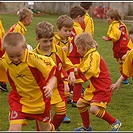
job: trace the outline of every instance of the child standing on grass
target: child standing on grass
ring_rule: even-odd
[[[5,52],[2,45],[2,38],[3,38],[5,34],[5,30],[3,26],[1,19],[0,21],[0,58],[2,58],[2,57]],[[0,81],[0,89],[5,92],[8,92],[7,85],[6,86],[6,81],[2,80],[4,81]],[[3,74],[2,77],[3,75],[3,80],[5,78]]]
[[[84,17],[86,13],[85,9],[79,5],[77,5],[73,6],[70,10],[70,16],[72,19],[74,23],[72,30],[71,36],[72,38],[71,45],[70,43],[68,57],[74,65],[79,64],[81,59],[81,55],[77,52],[76,44],[75,46],[74,40],[75,36],[80,34],[84,31],[83,30],[81,27],[82,22],[83,24],[84,18]],[[72,99],[72,107],[76,107],[76,104],[82,93],[82,84],[77,82],[73,85],[75,86],[71,86],[70,89],[73,90]]]
[[[58,129],[63,120],[66,116],[66,106],[64,98],[64,82],[68,82],[73,85],[76,79],[75,80],[74,71],[74,67],[70,60],[67,58],[66,54],[62,48],[56,44],[53,43],[54,31],[54,26],[50,23],[46,21],[42,21],[44,22],[39,22],[36,27],[36,40],[38,41],[38,45],[37,46],[33,51],[44,56],[46,56],[51,57],[57,66],[58,70],[57,77],[57,82],[55,86],[54,85],[53,93],[51,99],[51,105],[54,105],[55,109],[55,113],[51,122],[52,122],[55,127],[56,130],[60,130]],[[68,74],[67,76],[65,72],[64,74],[64,69]],[[65,86],[67,87],[66,84]],[[38,128],[37,129],[38,131]]]
[[[68,53],[69,45],[70,45],[72,38],[70,37],[74,22],[73,21],[68,15],[62,15],[58,17],[56,23],[57,32],[55,34],[53,39],[53,43],[58,45],[61,46],[64,51],[65,51],[67,57]],[[65,97],[66,108],[67,106],[68,100],[70,97],[70,91],[68,84],[69,83],[65,81],[65,85],[66,85],[68,86],[66,91],[65,89],[64,99]],[[63,121],[63,123],[69,123],[71,122],[70,118],[66,115],[66,116]]]
[[[36,120],[38,124],[41,131],[50,131],[54,130],[54,127],[52,123],[50,123],[50,112],[51,108],[50,101],[52,93],[52,90],[56,82],[56,77],[54,76],[56,72],[56,66],[52,59],[44,56],[38,55],[37,54],[27,50],[26,47],[26,42],[25,38],[21,33],[17,32],[13,32],[9,33],[4,36],[2,44],[5,51],[5,55],[0,59],[0,69],[1,69],[6,72],[8,79],[9,82],[12,88],[12,89],[8,97],[8,99],[10,107],[9,122],[10,124],[9,131],[22,131],[22,126],[27,125],[27,120]],[[1,74],[0,78],[2,78]]]
[[[121,125],[121,122],[115,118],[110,115],[106,110],[106,108],[111,99],[112,93],[111,89],[110,91],[110,86],[112,83],[108,69],[106,64],[104,60],[99,54],[96,48],[96,42],[93,38],[91,34],[85,32],[75,37],[75,42],[77,49],[77,50],[83,58],[80,64],[76,66],[74,70],[78,75],[77,79],[80,78],[85,82],[89,80],[89,82],[90,82],[88,86],[85,90],[83,96],[78,100],[77,105],[78,110],[82,119],[83,127],[73,129],[75,130],[73,131],[92,131],[92,128],[90,124],[90,118],[88,110],[88,106],[90,106],[90,111],[93,115],[106,121],[110,124],[111,128],[111,131],[118,131]]]
[[[94,24],[93,20],[90,16],[90,12],[92,8],[92,2],[80,2],[80,6],[84,8],[86,11],[85,17],[83,22],[81,26],[85,32],[91,33],[94,38]]]
[[[26,32],[27,32],[27,28],[26,28],[28,25],[29,27],[32,22],[33,17],[33,13],[30,9],[26,8],[23,8],[21,9],[17,12],[17,14],[19,17],[19,19],[17,23],[16,23],[12,26],[10,28],[7,32],[7,33],[12,32],[19,32],[25,36]],[[27,43],[27,47],[29,50],[33,50],[33,48],[28,44]]]
[[[107,36],[102,36],[102,39],[106,41],[111,41],[113,42],[113,46],[112,50],[113,50],[114,57],[118,63],[119,65],[119,69],[121,74],[122,66],[122,65],[124,61],[125,56],[127,53],[129,49],[128,46],[129,39],[128,36],[128,31],[126,25],[121,21],[121,17],[118,11],[114,9],[109,9],[111,10],[108,10],[106,14],[108,23],[109,23],[109,28],[107,34]],[[128,80],[124,80],[123,83],[124,84],[128,84],[129,82]]]

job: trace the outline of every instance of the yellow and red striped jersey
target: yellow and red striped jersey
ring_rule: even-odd
[[[10,28],[7,32],[7,33],[12,32],[19,32],[24,35],[26,34],[27,30],[25,26],[24,26],[22,22],[19,21],[11,27]]]
[[[86,89],[87,92],[89,92],[90,96],[86,99],[91,100],[96,100],[97,98],[97,101],[109,102],[110,101],[110,96],[112,93],[110,89],[110,86],[112,83],[108,69],[106,64],[104,60],[99,54],[96,49],[97,48],[91,48],[84,56],[82,59],[81,63],[77,66],[78,72],[76,75],[77,82],[85,82],[89,80],[90,84],[89,85]],[[85,93],[84,95],[86,97],[87,97]],[[105,97],[105,96],[109,96],[109,97]],[[89,98],[91,99],[88,99]]]
[[[5,54],[1,60],[0,58],[0,66],[3,66],[8,78],[8,80],[12,88],[8,98],[9,100],[10,107],[15,107],[15,111],[16,110],[26,113],[33,114],[40,114],[44,113],[45,109],[49,109],[50,107],[50,98],[46,98],[44,92],[43,88],[47,83],[47,82],[56,72],[56,66],[52,59],[51,58],[39,55],[33,52],[31,52],[27,50],[25,50],[24,56],[20,64],[16,65],[9,59],[6,53]],[[1,74],[0,76],[0,80],[2,78]]]

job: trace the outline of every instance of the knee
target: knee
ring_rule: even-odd
[[[94,106],[94,105],[90,107],[90,112],[94,115],[98,112],[99,108],[98,106]]]

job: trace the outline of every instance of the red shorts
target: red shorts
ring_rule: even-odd
[[[49,122],[50,120],[50,111],[45,111],[45,113],[41,114],[32,114],[24,113],[19,111],[15,111],[14,109],[14,111],[10,111],[9,118],[10,124],[22,124],[27,125],[27,122],[25,121],[30,120],[36,120],[44,122]]]

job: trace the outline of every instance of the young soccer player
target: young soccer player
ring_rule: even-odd
[[[77,5],[73,6],[70,10],[70,16],[72,19],[74,23],[72,30],[72,34],[71,35],[72,39],[71,43],[69,47],[69,50],[68,57],[74,65],[77,64],[81,63],[80,62],[81,56],[77,51],[76,44],[75,46],[74,40],[75,36],[80,34],[84,31],[83,30],[81,27],[82,22],[83,24],[84,18],[84,17],[86,13],[85,9],[79,5]],[[73,85],[75,86],[70,86],[70,89],[73,90],[72,99],[72,107],[76,107],[76,104],[82,93],[82,84],[77,82]]]
[[[90,12],[92,8],[92,2],[80,2],[80,6],[84,8],[86,11],[85,17],[83,22],[81,26],[83,29],[85,31],[92,34],[93,38],[94,36],[94,22],[92,18],[91,16],[90,18]]]
[[[71,32],[73,27],[74,22],[73,22],[72,18],[67,15],[60,15],[57,19],[56,23],[56,27],[57,31],[54,36],[53,41],[53,43],[58,45],[61,46],[64,51],[65,51],[67,57],[68,53],[69,45],[70,45],[72,38],[69,36],[71,36]],[[69,83],[65,81],[65,85],[67,85],[68,87],[66,91],[65,89],[65,95],[64,95],[66,106],[67,108],[67,104],[69,101],[67,100],[70,100],[70,91],[68,84]],[[66,116],[63,121],[63,123],[69,123],[71,122],[70,118],[66,115]]]
[[[57,66],[58,70],[57,77],[58,77],[57,82],[53,90],[53,93],[51,99],[51,105],[54,105],[55,109],[55,113],[51,122],[52,122],[55,127],[56,131],[57,130],[62,122],[66,115],[66,107],[64,97],[64,81],[68,82],[69,80],[70,84],[74,84],[75,80],[74,69],[74,67],[70,60],[67,57],[64,51],[61,47],[56,44],[53,43],[54,31],[54,26],[50,23],[46,21],[41,21],[43,22],[39,22],[36,27],[36,40],[38,41],[38,45],[37,46],[33,51],[44,56],[46,56],[51,57]],[[68,74],[67,76],[65,72],[64,74],[64,69]]]
[[[26,34],[27,30],[26,26],[27,27],[28,25],[29,27],[32,22],[33,17],[33,13],[30,9],[26,8],[23,8],[21,9],[17,12],[17,14],[19,17],[19,19],[17,23],[16,23],[12,26],[10,28],[7,32],[6,34],[10,32],[19,32],[24,35]],[[34,49],[28,44],[27,43],[27,48],[32,51]]]
[[[123,64],[123,67],[121,75],[117,81],[115,81],[117,82],[113,84],[109,87],[113,90],[117,88],[117,91],[119,91],[121,86],[122,81],[129,78],[129,77],[133,77],[133,69],[132,65],[133,59],[133,49],[131,49],[128,53],[125,60]]]
[[[37,14],[37,16],[40,16],[42,14],[40,12],[34,9],[34,2],[32,1],[28,1],[28,7],[31,11],[32,9],[32,12]]]
[[[5,30],[3,26],[1,19],[0,22],[0,57],[1,59],[4,53],[4,50],[2,44],[2,39],[5,34]],[[8,92],[7,86],[5,81],[3,80],[4,81],[0,81],[0,89],[5,92]],[[3,76],[5,75],[1,75]],[[4,78],[5,77],[3,77],[3,78]]]
[[[114,56],[114,57],[118,63],[119,64],[119,68],[120,72],[121,73],[123,61],[124,61],[123,57],[125,56],[129,49],[128,46],[129,39],[128,36],[128,31],[126,25],[121,21],[121,17],[118,11],[119,10],[111,9],[109,10],[108,10],[106,14],[108,23],[109,23],[109,27],[108,29],[107,36],[102,36],[102,39],[106,41],[111,41],[113,42],[113,46],[112,48]],[[129,82],[128,80],[124,80],[123,83],[124,84],[128,84]]]
[[[90,124],[90,118],[88,110],[88,106],[90,106],[90,113],[94,114],[93,115],[106,121],[110,124],[111,128],[111,131],[116,131],[120,128],[121,124],[121,122],[109,114],[106,110],[106,108],[111,99],[112,93],[111,89],[110,91],[110,86],[112,83],[108,69],[106,63],[102,57],[101,57],[96,48],[96,43],[97,43],[93,38],[91,34],[85,32],[81,34],[76,36],[75,41],[75,45],[76,43],[77,50],[83,58],[79,65],[76,66],[74,70],[78,75],[77,80],[80,78],[85,82],[89,80],[90,83],[89,84],[85,90],[83,96],[78,100],[77,105],[78,110],[82,119],[83,125],[83,127],[73,129],[76,131],[92,131],[92,128]]]
[[[3,47],[5,51],[5,53],[4,57],[0,59],[0,69],[1,69],[6,72],[8,79],[9,82],[12,88],[12,89],[8,97],[8,99],[10,107],[9,122],[10,124],[9,131],[21,131],[23,125],[27,125],[27,120],[36,120],[38,124],[41,131],[50,131],[54,130],[54,127],[52,123],[50,123],[50,110],[51,108],[50,101],[52,93],[52,90],[56,82],[56,77],[54,76],[56,72],[56,66],[52,59],[44,56],[39,55],[30,51],[26,49],[26,42],[25,38],[21,33],[17,32],[13,32],[6,34],[3,39]],[[1,74],[0,78],[2,78]]]

